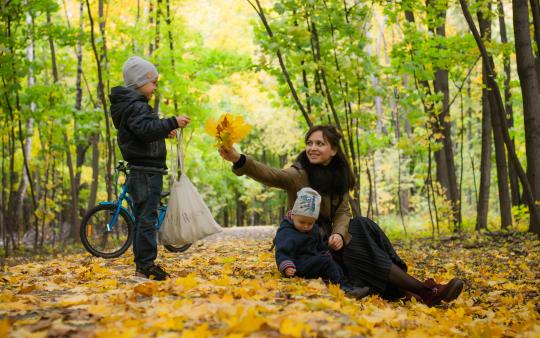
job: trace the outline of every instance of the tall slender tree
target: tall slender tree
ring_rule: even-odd
[[[532,50],[528,4],[528,0],[512,0],[513,13],[514,33],[516,52],[516,56],[517,68],[520,81],[523,102],[526,150],[527,156],[527,176],[529,180],[534,200],[540,202],[540,84],[535,67],[535,62]],[[531,217],[530,231],[540,234],[540,223],[537,222],[534,217]]]

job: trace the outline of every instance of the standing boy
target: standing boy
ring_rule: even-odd
[[[321,197],[316,191],[310,188],[303,188],[297,192],[297,198],[292,209],[282,222],[277,232],[275,240],[276,248],[276,261],[279,270],[284,276],[289,277],[297,276],[305,278],[321,278],[326,282],[331,282],[339,285],[346,294],[359,299],[367,296],[371,290],[367,287],[352,287],[346,279],[343,270],[334,260],[327,247],[323,242],[316,221],[319,216]]]
[[[174,136],[177,128],[184,128],[190,121],[190,117],[182,116],[160,119],[148,103],[157,87],[158,75],[156,67],[151,63],[134,55],[123,64],[123,77],[125,86],[120,86],[112,88],[110,96],[111,106],[111,113],[114,124],[118,131],[117,139],[123,158],[127,161],[130,172],[127,182],[127,190],[133,200],[135,220],[135,234],[133,242],[133,249],[137,276],[158,280],[164,280],[170,275],[154,262],[157,256],[157,245],[155,224],[157,219],[157,211],[162,191],[163,175],[167,174],[165,137]]]

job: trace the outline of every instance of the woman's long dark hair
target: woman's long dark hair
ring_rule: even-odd
[[[343,194],[354,188],[355,184],[355,177],[347,159],[340,145],[340,141],[343,137],[333,125],[317,125],[309,129],[305,136],[305,143],[307,144],[308,140],[313,133],[317,131],[321,131],[325,140],[331,145],[332,149],[336,150],[336,154],[327,166],[310,163],[305,150],[297,157],[297,160],[307,172],[309,181],[311,186],[320,193],[332,194]]]

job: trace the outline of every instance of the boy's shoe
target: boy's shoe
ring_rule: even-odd
[[[158,265],[154,264],[153,265],[143,268],[137,268],[136,271],[135,275],[139,277],[147,278],[153,280],[161,281],[166,279],[171,276],[170,275]]]
[[[445,284],[437,284],[434,279],[430,278],[424,282],[424,286],[428,289],[422,296],[421,294],[422,302],[431,307],[431,306],[440,305],[442,301],[450,302],[458,297],[462,291],[463,287],[463,281],[457,278],[453,278],[449,283]]]
[[[343,288],[343,290],[347,296],[354,298],[358,300],[363,298],[367,296],[371,293],[371,289],[368,287],[352,287],[350,288]]]

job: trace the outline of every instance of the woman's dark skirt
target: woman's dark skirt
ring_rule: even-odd
[[[343,248],[342,255],[342,264],[349,279],[355,286],[370,286],[375,292],[388,299],[393,299],[398,298],[401,294],[400,290],[396,287],[389,283],[388,279],[391,263],[395,264],[403,270],[407,272],[407,267],[404,261],[398,256],[389,240],[382,230],[375,222],[368,218],[362,217],[357,217],[350,220],[349,231],[352,236],[352,238],[348,245]]]

